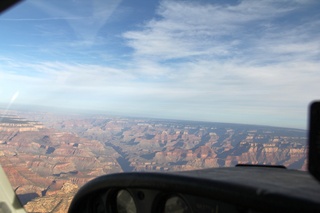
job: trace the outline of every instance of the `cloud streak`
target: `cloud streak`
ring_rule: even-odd
[[[314,5],[314,1],[255,1],[245,0],[232,5],[181,1],[161,1],[153,19],[142,22],[136,27],[121,33],[122,45],[113,48],[129,48],[133,51],[125,52],[126,57],[119,55],[110,56],[107,51],[111,46],[103,39],[97,43],[92,38],[106,21],[110,15],[120,3],[116,0],[108,13],[100,9],[85,23],[75,20],[68,20],[76,32],[84,36],[79,42],[87,45],[80,45],[74,51],[81,51],[84,46],[83,55],[87,54],[86,49],[95,53],[85,57],[87,58],[105,54],[112,58],[105,61],[100,59],[90,61],[72,60],[41,60],[13,63],[10,58],[2,58],[6,62],[0,71],[0,81],[13,91],[20,90],[19,100],[54,105],[64,105],[70,107],[81,106],[85,108],[114,111],[130,114],[169,118],[245,123],[253,123],[304,128],[306,124],[305,114],[310,101],[319,97],[320,86],[319,61],[320,55],[319,51],[320,25],[317,13],[307,13],[308,9]],[[56,13],[62,16],[76,17],[80,14],[84,17],[88,12],[73,14],[53,8],[45,7],[41,3],[40,7],[50,14]],[[68,52],[62,42],[55,51],[66,50],[62,55],[67,57]],[[88,32],[90,23],[102,19],[92,26],[92,31]],[[98,49],[99,44],[105,44],[104,48]],[[94,48],[90,49],[90,40]],[[73,46],[71,41],[67,47]]]
[[[268,115],[277,109],[295,108],[296,112],[302,117],[308,103],[312,100],[318,98],[318,92],[320,88],[316,83],[320,78],[318,71],[319,63],[319,33],[320,25],[315,14],[305,14],[301,19],[291,20],[292,15],[310,6],[308,2],[248,1],[242,1],[236,5],[219,5],[209,4],[205,5],[175,1],[163,1],[157,12],[159,17],[148,22],[139,30],[126,32],[122,35],[127,40],[127,44],[134,49],[136,60],[151,60],[165,67],[172,66],[176,68],[172,73],[163,73],[163,77],[171,76],[173,80],[183,88],[188,86],[201,94],[197,100],[212,106],[216,103],[210,101],[209,95],[216,102],[227,104],[231,103],[235,108],[240,105],[254,111],[250,106],[261,107]],[[160,68],[154,72],[159,76]]]
[[[65,2],[59,5],[59,4],[53,2],[49,3],[44,3],[40,1],[30,2],[33,6],[40,9],[52,17],[46,18],[49,20],[62,20],[66,21],[76,34],[80,38],[87,41],[89,44],[93,44],[96,36],[101,28],[105,25],[109,18],[121,2],[121,0],[111,0],[103,1],[95,0],[93,1],[83,1],[80,3],[75,1],[68,5],[68,2]],[[37,20],[45,20],[45,18],[41,18]],[[73,9],[70,11],[70,7]]]

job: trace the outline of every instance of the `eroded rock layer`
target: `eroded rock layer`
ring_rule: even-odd
[[[250,164],[283,165],[292,169],[306,169],[306,130],[247,125],[195,122],[111,117],[105,116],[91,116],[90,118],[81,116],[64,116],[47,113],[14,112],[18,114],[1,121],[2,126],[10,126],[10,128],[0,130],[0,162],[7,174],[13,187],[28,211],[33,212],[65,212],[76,190],[90,180],[98,176],[110,173],[126,171],[171,171],[234,166],[239,163]],[[19,124],[29,125],[27,130]]]

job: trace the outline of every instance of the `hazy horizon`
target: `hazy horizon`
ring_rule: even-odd
[[[79,116],[85,118],[92,118],[96,116],[101,116],[121,118],[128,119],[145,119],[167,121],[195,122],[204,123],[211,123],[237,125],[257,126],[262,127],[272,127],[276,128],[295,129],[300,130],[307,131],[307,129],[300,128],[287,126],[283,126],[267,125],[255,123],[246,123],[226,122],[222,121],[204,120],[195,119],[193,120],[181,118],[164,117],[154,116],[138,115],[115,112],[102,111],[82,110],[77,109],[53,107],[25,105],[19,105],[13,106],[9,109],[0,103],[0,110],[8,112],[12,111],[15,112],[25,112],[38,113],[36,112],[44,113],[48,113],[59,116],[63,115],[64,116],[75,116],[75,117]],[[0,113],[0,118],[7,115]]]

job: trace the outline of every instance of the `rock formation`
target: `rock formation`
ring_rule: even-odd
[[[172,171],[233,166],[240,163],[249,164],[283,165],[293,169],[306,169],[306,132],[302,130],[246,125],[163,120],[118,118],[103,116],[97,116],[89,118],[78,116],[63,116],[48,114],[20,112],[19,116],[9,117],[0,124],[0,154],[0,162],[8,176],[14,189],[29,212],[66,212],[71,200],[77,189],[90,180],[98,176],[110,173],[126,171],[161,171],[168,172]],[[21,119],[22,115],[28,119]],[[27,120],[40,120],[31,122]]]
[[[24,207],[27,212],[34,212],[45,213],[50,212],[63,213],[67,212],[71,202],[74,196],[78,189],[77,185],[70,182],[65,182],[61,188],[60,190],[53,194],[43,197],[39,197],[27,203]]]

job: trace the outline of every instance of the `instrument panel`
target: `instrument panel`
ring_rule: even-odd
[[[82,187],[74,197],[69,209],[69,213],[89,212],[90,213],[190,213],[220,213],[229,212],[227,213],[284,212],[320,212],[320,185],[309,173],[300,171],[290,170],[278,167],[274,168],[263,167],[243,167],[210,169],[168,173],[137,172],[112,174],[99,177],[91,181]]]
[[[185,194],[170,192],[166,192],[154,190],[130,188],[123,189],[119,188],[120,189],[111,189],[107,192],[102,192],[90,198],[95,202],[88,202],[83,208],[86,212],[107,213],[138,213],[142,212],[167,213],[193,213],[197,212],[208,213],[218,213],[229,212],[231,213],[242,212],[240,207],[234,206],[221,201]]]

